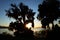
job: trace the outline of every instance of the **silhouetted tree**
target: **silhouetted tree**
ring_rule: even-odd
[[[6,10],[7,14],[6,14],[8,17],[11,17],[15,19],[20,21],[19,19],[21,18],[21,20],[23,20],[23,23],[25,24],[26,18],[25,17],[26,17],[31,20],[34,21],[34,17],[33,17],[35,13],[33,12],[34,11],[28,8],[28,6],[25,5],[22,3],[19,4],[19,7],[16,6],[15,4],[11,4],[12,8],[10,8],[9,10]],[[34,22],[29,21],[32,23],[32,25],[34,25]],[[34,26],[31,26],[34,27]],[[30,15],[30,16],[29,15]],[[29,16],[29,17],[28,17]]]
[[[58,22],[60,25],[60,20]]]
[[[53,21],[59,18],[60,17],[59,12],[60,14],[60,2],[57,0],[44,0],[42,4],[39,4],[38,9],[39,13],[37,17],[40,21],[41,19],[41,22],[43,26],[44,27],[50,23],[54,24],[53,23]]]
[[[9,25],[9,30],[13,31],[14,30],[15,30],[14,34],[17,38],[18,35],[18,39],[20,37],[26,37],[30,36],[31,38],[33,35],[33,31],[31,29],[27,29],[25,26],[26,24],[31,22],[32,23],[32,27],[34,27],[34,16],[35,12],[33,12],[33,10],[28,8],[28,6],[27,6],[22,3],[20,3],[19,6],[16,6],[16,4],[11,4],[11,7],[13,7],[8,10],[6,10],[7,13],[6,14],[8,17],[13,18],[17,21],[13,22],[12,21]],[[27,18],[27,19],[26,20],[26,18]],[[27,36],[27,35],[28,35],[29,36]]]

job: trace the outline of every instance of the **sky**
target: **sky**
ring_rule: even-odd
[[[25,5],[27,5],[29,8],[33,9],[34,12],[36,12],[35,18],[36,18],[37,15],[38,13],[38,5],[41,4],[43,0],[0,0],[0,24],[1,26],[8,26],[11,21],[16,21],[14,19],[11,19],[7,17],[6,14],[5,10],[8,10],[9,8],[11,8],[10,4],[13,3],[14,4],[15,3],[18,6],[19,3],[23,2]],[[35,19],[35,22],[34,23],[35,23],[35,26],[37,26],[37,25],[40,26],[40,24],[39,24],[40,22],[39,23],[37,19]],[[38,24],[36,24],[38,22]]]
[[[11,18],[11,19],[6,16],[6,14],[5,10],[7,10],[12,7],[9,5],[12,3],[17,5],[18,7],[18,4],[22,2],[23,3],[29,7],[29,8],[33,9],[34,12],[36,12],[35,17],[35,18],[34,22],[36,27],[37,27],[41,26],[41,22],[39,20],[38,21],[36,17],[38,13],[38,5],[42,3],[44,1],[42,0],[0,0],[0,26],[9,26],[9,24],[11,21],[15,21],[15,20]],[[57,23],[59,23],[55,21],[55,25]]]

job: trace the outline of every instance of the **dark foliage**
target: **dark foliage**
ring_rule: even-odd
[[[46,40],[60,40],[60,27],[57,25],[55,25],[54,29],[52,31],[48,31],[47,33],[47,37]]]
[[[59,13],[60,15],[60,8],[59,10],[60,6],[60,2],[57,0],[44,0],[42,4],[39,4],[38,9],[39,13],[37,17],[40,21],[41,19],[42,24],[44,27],[50,23],[54,24],[53,23],[53,21],[59,18],[60,17]]]
[[[30,8],[22,3],[20,3],[19,6],[16,6],[16,4],[11,4],[11,8],[8,10],[6,10],[6,15],[11,18],[13,18],[17,21],[14,22],[11,22],[9,25],[9,30],[13,31],[14,30],[16,31],[14,33],[16,40],[27,40],[29,37],[29,39],[33,39],[34,38],[33,33],[33,31],[32,30],[25,27],[27,25],[25,24],[32,23],[32,27],[34,27],[34,19],[35,11],[34,13],[32,9],[28,9]],[[27,19],[26,20],[26,18],[27,18]]]
[[[0,40],[13,40],[13,36],[9,34],[3,33],[1,34],[0,35]]]

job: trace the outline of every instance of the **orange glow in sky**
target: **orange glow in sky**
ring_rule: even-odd
[[[37,28],[42,27],[41,21],[35,20],[34,23],[34,28]],[[30,23],[26,24],[27,29],[28,28],[31,28],[32,27],[32,23]]]
[[[42,27],[41,21],[40,21],[36,19],[34,21],[34,28]],[[26,26],[27,28],[31,28],[32,27],[32,23],[30,23],[26,24]],[[3,26],[9,26],[9,23],[5,23],[7,24],[3,24]],[[16,21],[11,19],[10,23],[12,21]]]

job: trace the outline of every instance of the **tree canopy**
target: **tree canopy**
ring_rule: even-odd
[[[15,30],[14,34],[17,38],[17,36],[21,37],[20,36],[26,37],[24,36],[28,35],[31,37],[33,36],[33,31],[31,29],[27,29],[25,26],[27,25],[25,24],[32,23],[32,27],[34,27],[34,18],[35,12],[33,12],[33,10],[29,8],[29,7],[22,3],[20,3],[19,6],[16,6],[16,4],[11,4],[11,9],[10,7],[7,11],[6,9],[6,16],[11,17],[9,18],[13,18],[17,21],[13,22],[12,21],[9,25],[9,30],[13,31],[14,30]],[[27,36],[27,37],[28,37],[29,36]]]
[[[39,4],[38,9],[39,14],[38,15],[37,17],[40,21],[41,19],[42,25],[44,25],[45,26],[49,24],[50,23],[54,23],[52,22],[60,17],[59,13],[60,15],[60,1],[56,0],[44,0],[42,4]]]

